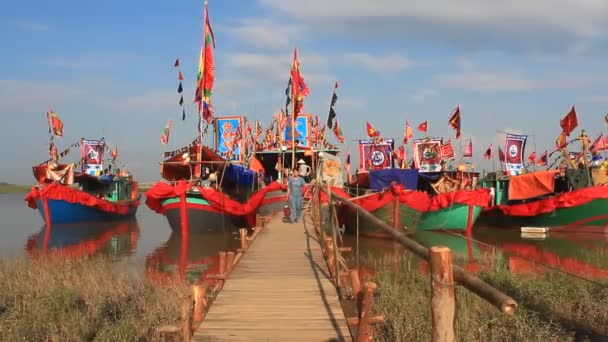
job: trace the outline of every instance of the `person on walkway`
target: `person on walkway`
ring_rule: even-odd
[[[290,219],[291,223],[298,222],[298,220],[301,216],[302,212],[303,194],[303,187],[306,183],[304,179],[299,175],[298,169],[294,168],[288,182],[288,192],[290,211]]]

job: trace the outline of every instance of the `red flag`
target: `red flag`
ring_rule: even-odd
[[[453,113],[451,115],[449,119],[449,124],[456,132],[456,139],[460,139],[461,129],[461,118],[459,106],[457,106]]]
[[[505,155],[501,148],[499,146],[498,148],[498,153],[499,161],[501,162],[505,162]]]
[[[472,157],[473,153],[473,150],[472,141],[469,137],[468,142],[468,144],[463,154],[463,157]]]
[[[368,122],[366,122],[367,134],[370,138],[378,137],[381,134]]]
[[[592,144],[590,148],[590,151],[593,152],[599,151],[608,148],[608,147],[606,144],[606,140],[603,136],[603,134],[600,134],[600,135]]]
[[[111,156],[113,160],[116,160],[118,158],[119,154],[117,146],[115,146],[113,150],[111,152]]]
[[[529,155],[528,160],[530,164],[535,164],[536,162],[536,152],[533,152]]]
[[[179,58],[177,58],[174,64],[174,67],[178,67],[180,66],[180,62]]]
[[[560,120],[560,125],[563,131],[566,136],[569,136],[572,131],[577,127],[578,123],[577,115],[575,109],[574,105],[570,111],[565,117]]]
[[[351,163],[351,158],[350,151],[347,151],[346,160],[345,159],[345,164],[344,169],[345,167],[345,171],[348,175],[350,173]]]
[[[488,148],[485,152],[484,154],[484,158],[488,160],[492,159],[493,155],[493,144],[490,144]]]
[[[170,119],[165,127],[166,128],[163,128],[160,138],[162,144],[167,145],[169,142],[171,130],[173,126],[173,123]]]
[[[63,136],[63,123],[62,121],[50,107],[49,110],[46,115],[47,115],[47,119],[49,124],[49,133],[51,133],[56,136],[61,137]]]
[[[455,159],[455,156],[451,140],[450,138],[447,142],[441,145],[441,153],[442,159],[447,160],[451,160]]]
[[[299,62],[297,58],[297,50],[298,49],[294,48],[293,61],[292,60],[291,78],[292,98],[294,102],[295,108],[293,115],[297,118],[298,114],[303,110],[303,99],[311,92],[304,80],[301,74],[300,70],[300,66]]]
[[[406,122],[404,134],[403,143],[407,145],[410,140],[412,139],[413,135],[413,133],[408,120],[406,120]]]
[[[197,87],[195,93],[195,98],[194,102],[199,104],[199,112],[202,112],[203,117],[206,122],[211,123],[213,119],[213,111],[210,98],[213,88],[215,76],[215,69],[213,53],[213,49],[215,46],[215,42],[213,32],[210,24],[207,4],[205,4],[204,11],[203,47],[201,49],[199,59],[199,66],[197,78]]]
[[[344,143],[344,139],[343,134],[340,127],[339,128],[339,123],[337,119],[335,119],[333,130],[334,134],[339,142],[342,143]]]
[[[548,163],[548,152],[546,149],[543,154],[540,157],[537,162],[537,166],[546,166]]]
[[[424,121],[423,123],[419,124],[418,129],[419,132],[427,132],[428,126],[428,121]]]
[[[178,74],[178,78],[181,82],[182,81],[184,80],[183,75],[181,71],[179,71]]]

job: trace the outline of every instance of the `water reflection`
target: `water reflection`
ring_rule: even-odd
[[[132,220],[104,223],[74,224],[43,226],[39,232],[29,237],[25,244],[25,252],[33,258],[44,256],[60,256],[70,258],[77,258],[95,255],[103,255],[112,259],[121,259],[132,255],[136,249],[140,230],[136,219]]]
[[[198,282],[214,283],[215,281],[211,276],[219,273],[219,259],[218,252],[223,251],[235,251],[240,246],[236,234],[229,232],[208,232],[201,234],[193,234],[183,235],[173,232],[168,241],[149,254],[146,259],[145,268],[148,278],[158,284],[166,284],[176,280],[187,281],[191,283]]]

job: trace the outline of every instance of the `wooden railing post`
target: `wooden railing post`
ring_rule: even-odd
[[[330,236],[325,238],[326,244],[326,256],[328,268],[331,276],[334,277],[334,272],[336,260],[334,258],[334,247],[333,240]]]
[[[444,246],[436,246],[430,248],[430,262],[431,284],[432,289],[431,298],[432,322],[432,342],[453,342],[455,338],[454,333],[455,302],[455,296],[454,281],[452,267],[452,254],[449,248]]]
[[[334,222],[334,205],[332,199],[331,185],[328,181],[327,187],[328,205],[328,220],[329,228],[331,232],[332,236],[333,250],[332,250],[334,265],[332,270],[336,287],[337,287],[339,296],[340,296],[340,282],[338,256],[337,231],[336,222]]]
[[[231,273],[234,267],[235,252],[228,252],[226,258],[226,270],[225,275],[226,273],[226,277]]]
[[[182,338],[184,342],[190,342],[192,334],[192,298],[191,294],[186,296],[182,297],[180,305],[181,317],[181,328]]]
[[[366,282],[363,294],[361,309],[359,320],[359,324],[357,338],[358,342],[365,342],[373,340],[373,330],[371,326],[371,310],[373,301],[373,297],[375,290],[377,286],[374,282]]]
[[[205,308],[207,306],[206,299],[206,287],[202,285],[198,284],[192,286],[193,297],[194,299],[193,321],[193,325],[196,326],[202,322]]]
[[[361,287],[360,280],[358,272],[359,271],[355,269],[350,271],[350,279],[352,291],[352,294],[354,298],[358,298],[358,296],[361,291]]]
[[[219,254],[218,269],[219,275],[222,279],[218,279],[219,287],[220,290],[223,286],[226,278],[226,268],[227,270],[226,263],[226,252],[222,251],[221,251],[217,254]]]
[[[248,247],[247,238],[247,229],[245,228],[241,228],[240,230],[239,228],[240,238],[240,246],[241,250],[245,251]]]

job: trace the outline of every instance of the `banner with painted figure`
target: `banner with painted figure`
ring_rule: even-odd
[[[310,134],[311,118],[311,114],[299,114],[295,121],[296,138],[296,145],[301,146],[310,147]],[[291,145],[292,137],[292,123],[290,118],[285,126],[283,134],[283,139],[286,144]]]
[[[527,139],[527,135],[519,135],[507,134],[506,139],[505,152],[505,166],[507,174],[512,176],[520,174],[524,166],[524,154],[525,144]]]
[[[95,176],[100,176],[103,172],[103,159],[105,143],[103,140],[85,140],[83,139],[81,143],[81,148],[82,170],[84,173]]]
[[[415,168],[418,168],[420,173],[431,172],[437,172],[441,171],[441,162],[443,158],[443,138],[429,138],[427,139],[417,139],[413,141],[414,155],[414,160]]]
[[[215,119],[216,129],[215,128],[216,136],[215,142],[216,144],[216,149],[221,157],[231,161],[241,161],[241,143],[243,140],[242,132],[243,127],[241,127],[243,121],[241,116],[233,116],[231,117],[219,117]]]
[[[317,170],[317,178],[324,182],[328,182],[335,186],[342,187],[344,182],[342,170],[342,163],[340,157],[327,153],[323,153],[320,157],[322,162],[321,166]]]
[[[394,139],[386,139],[375,143],[374,140],[359,140],[359,156],[360,164],[359,171],[381,170],[380,169],[392,168],[393,162]]]

